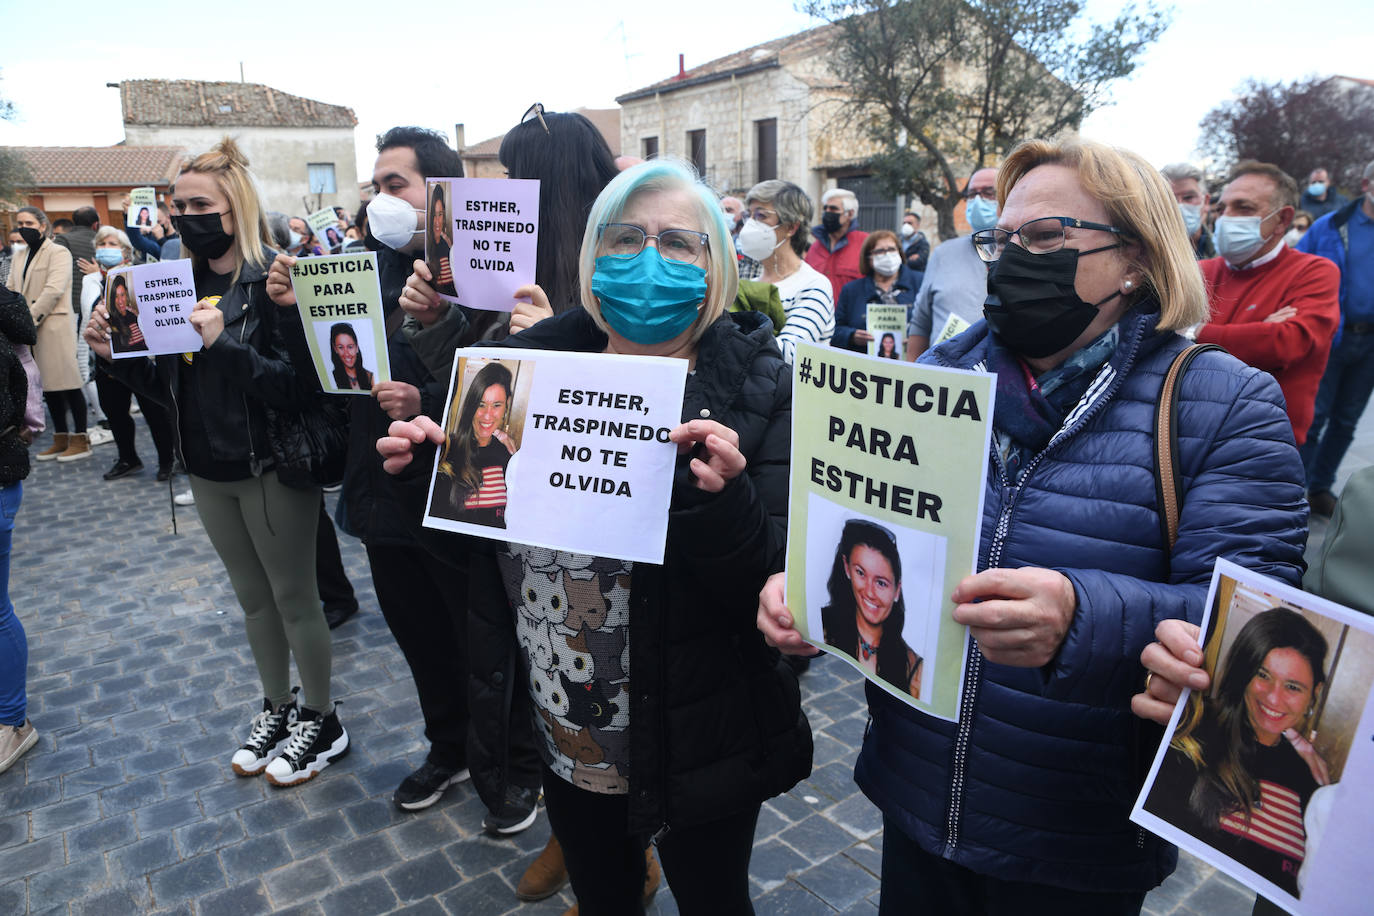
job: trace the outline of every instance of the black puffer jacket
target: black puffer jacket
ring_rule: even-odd
[[[632,574],[630,623],[631,751],[629,832],[644,834],[721,819],[788,790],[811,772],[812,741],[795,676],[765,643],[755,626],[757,596],[767,576],[782,569],[785,545],[790,431],[791,376],[776,347],[767,317],[756,313],[739,313],[719,319],[701,339],[695,370],[686,381],[682,419],[708,417],[736,430],[749,467],[719,494],[704,493],[689,483],[685,461],[678,461],[663,566],[636,562]],[[503,797],[502,735],[483,732],[502,722],[527,678],[516,676],[515,613],[506,602],[473,606],[470,632],[482,640],[472,646],[470,769],[484,801]],[[607,338],[581,309],[550,318],[504,342],[503,346],[587,352],[602,352]],[[492,556],[472,553],[471,563],[494,562]]]
[[[4,385],[0,392],[0,486],[7,486],[28,476],[30,465],[27,446],[21,438],[27,406],[28,378],[15,347],[21,345],[33,345],[36,340],[36,330],[24,296],[7,288],[0,287],[0,385]]]

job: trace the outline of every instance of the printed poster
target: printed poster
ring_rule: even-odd
[[[427,199],[426,261],[436,281],[435,286],[442,299],[485,310],[512,311],[516,302],[515,289],[534,283],[539,209],[539,181],[526,179],[430,178]]]
[[[950,595],[957,583],[976,569],[995,389],[993,375],[890,361],[811,344],[801,344],[794,362],[793,423],[786,593],[797,630],[809,642],[847,661],[876,685],[919,710],[947,720],[956,720],[969,638],[967,628],[953,622]]]
[[[1368,799],[1374,787],[1374,618],[1322,599],[1223,560],[1217,560],[1202,626],[1204,663],[1213,683],[1203,692],[1184,690],[1132,814],[1132,820],[1197,856],[1298,916],[1369,912],[1374,880],[1368,857],[1374,846],[1374,823]]]
[[[323,249],[326,254],[337,253],[346,242],[343,232],[338,226],[338,217],[332,208],[326,208],[310,214],[306,217],[306,222],[317,240],[317,244]]]
[[[475,536],[635,562],[662,563],[677,447],[667,436],[680,422],[687,363],[681,359],[532,350],[476,348],[457,350],[442,424],[448,437],[436,456],[424,521],[426,526]]]
[[[151,230],[157,219],[157,209],[156,190],[153,186],[131,189],[129,196],[129,205],[125,212],[126,220],[126,226],[143,230]]]
[[[113,269],[106,275],[105,304],[109,317],[112,357],[116,359],[193,352],[202,350],[202,336],[188,321],[197,300],[191,263],[187,260],[173,260]]]
[[[907,305],[871,303],[867,305],[867,330],[872,337],[867,346],[868,355],[891,360],[902,360],[904,339],[907,322]]]
[[[955,313],[950,313],[941,331],[931,344],[932,348],[960,334],[973,325]]]
[[[389,356],[386,344],[385,320],[374,251],[298,259],[291,269],[292,286],[322,389],[325,393],[370,394],[376,383],[390,380]]]

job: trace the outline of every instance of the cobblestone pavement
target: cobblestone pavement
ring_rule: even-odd
[[[0,780],[0,914],[348,914],[560,914],[572,901],[568,892],[540,904],[517,904],[511,888],[548,838],[547,819],[513,840],[494,840],[481,834],[482,808],[469,784],[451,790],[438,806],[414,815],[396,811],[388,800],[395,787],[426,756],[419,710],[404,662],[377,610],[361,545],[341,535],[346,563],[364,610],[334,633],[336,694],[354,751],[305,787],[275,791],[262,779],[234,778],[227,764],[262,696],[235,600],[194,509],[179,509],[173,535],[168,489],[152,481],[152,471],[108,484],[99,477],[114,459],[113,446],[101,446],[94,459],[70,464],[38,463],[28,481],[15,535],[11,595],[29,636],[29,713],[42,735],[37,746]],[[767,914],[876,914],[881,836],[881,816],[854,787],[851,767],[867,721],[861,688],[847,667],[823,658],[803,678],[806,708],[816,734],[815,769],[807,782],[763,807],[751,868],[758,913]],[[1151,916],[1248,913],[1253,894],[1187,855],[1177,873],[1146,899]],[[1342,474],[1374,461],[1374,421],[1367,417]],[[667,887],[658,894],[651,913],[677,913]],[[154,454],[140,420],[140,450],[147,460]]]

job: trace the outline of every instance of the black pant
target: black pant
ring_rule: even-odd
[[[97,369],[95,379],[99,403],[106,416],[121,461],[135,465],[141,463],[136,450],[135,437],[135,425],[130,412],[131,399],[136,398],[157,450],[159,468],[170,468],[174,461],[174,436],[169,411],[159,403],[134,392],[122,382]]]
[[[576,787],[544,768],[544,793],[550,825],[562,848],[581,916],[641,916],[645,869],[644,852],[648,838],[627,834],[628,796],[595,793]],[[749,916],[754,913],[750,897],[748,869],[760,804],[749,810],[714,822],[670,830],[658,843],[659,859],[682,916]]]
[[[67,423],[67,412],[71,413],[74,423],[74,432],[79,435],[87,433],[87,404],[81,388],[60,391],[44,391],[44,398],[52,417],[54,433],[66,435],[69,431]]]
[[[1142,908],[1145,892],[1084,892],[1031,882],[1006,880],[976,873],[965,867],[925,852],[888,818],[884,817],[881,888],[879,916],[910,916],[914,914],[986,914],[990,916],[1062,916],[1079,913],[1107,916],[1137,916]]]
[[[316,527],[316,572],[317,586],[324,610],[356,609],[358,605],[354,591],[344,569],[334,524],[327,511],[324,500],[321,493],[318,523]]]

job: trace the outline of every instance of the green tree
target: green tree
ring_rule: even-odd
[[[1167,29],[1169,12],[1148,4],[1141,10],[1128,3],[1110,23],[1084,23],[1079,0],[803,0],[803,11],[836,26],[828,66],[836,78],[838,116],[848,129],[857,129],[877,149],[870,162],[875,175],[890,193],[913,196],[937,211],[940,238],[955,237],[954,209],[962,198],[961,186],[973,169],[992,164],[1023,139],[1055,136],[1077,128],[1089,113],[1109,103],[1110,84],[1131,74],[1141,53]]]
[[[32,179],[26,161],[11,149],[0,147],[0,202],[18,201],[21,197],[20,190],[31,185]],[[12,102],[0,95],[0,119],[12,121],[15,117],[15,110]]]

